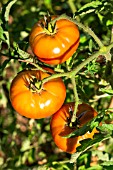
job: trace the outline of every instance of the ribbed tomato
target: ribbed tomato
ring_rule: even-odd
[[[51,25],[49,21],[48,23],[48,18],[45,22],[45,20],[41,20],[36,23],[32,29],[30,34],[29,39],[30,45],[34,54],[38,57],[39,60],[48,64],[53,64],[53,65],[62,63],[72,56],[77,49],[79,44],[79,40],[80,36],[78,28],[74,23],[66,19],[61,19],[57,21],[56,21],[54,25]],[[52,21],[57,16],[53,16],[51,20]]]
[[[63,79],[59,78],[53,79],[47,82],[42,85],[40,83],[42,82],[39,80],[42,80],[47,77],[50,76],[51,73],[44,72],[37,70],[26,70],[28,71],[23,71],[18,74],[13,80],[11,84],[10,91],[10,97],[11,103],[14,109],[20,114],[28,118],[38,119],[47,117],[55,113],[61,107],[64,102],[66,95],[66,90],[65,85],[62,80]]]
[[[92,131],[93,132],[88,132],[81,136],[68,138],[64,137],[66,138],[62,137],[65,136],[69,134],[77,129],[81,127],[92,119],[97,115],[97,113],[92,107],[87,104],[84,103],[79,105],[78,108],[77,114],[78,120],[76,124],[76,126],[72,127],[69,126],[71,118],[71,112],[73,112],[74,108],[74,103],[67,103],[69,104],[64,104],[52,117],[50,125],[51,133],[54,141],[57,146],[62,150],[69,153],[73,153],[76,152],[76,148],[81,145],[80,144],[79,142],[84,139],[91,138],[93,138],[93,135],[98,132],[95,127]]]

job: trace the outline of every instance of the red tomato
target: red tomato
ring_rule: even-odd
[[[34,26],[31,31],[29,38],[30,45],[34,54],[38,57],[39,60],[48,64],[53,64],[53,65],[62,63],[72,56],[77,49],[79,44],[79,40],[80,36],[78,28],[74,23],[66,19],[61,19],[57,21],[56,22],[53,29],[53,26],[52,28],[49,22],[48,26],[47,23],[43,20],[38,21]],[[53,16],[52,19],[52,20],[57,17],[55,16]],[[47,28],[45,27],[47,26]]]
[[[41,80],[51,75],[49,73],[40,71],[38,70],[29,70],[27,71],[23,71],[18,74],[13,80],[10,89],[10,97],[11,103],[14,109],[20,114],[28,118],[38,119],[47,117],[55,113],[61,107],[64,102],[66,95],[66,89],[64,84],[61,78],[59,78],[53,79],[40,86],[38,83]]]
[[[57,146],[62,150],[69,153],[73,153],[76,152],[76,149],[79,145],[80,147],[80,141],[84,139],[91,138],[93,138],[93,135],[98,132],[95,127],[92,132],[88,132],[85,134],[81,136],[68,138],[64,138],[63,136],[65,136],[69,134],[77,129],[81,127],[92,119],[97,115],[97,113],[92,107],[87,104],[80,104],[78,107],[77,115],[78,119],[78,124],[75,125],[77,126],[71,127],[69,125],[71,119],[71,115],[70,111],[71,109],[73,113],[74,107],[74,103],[67,103],[69,104],[64,104],[52,117],[50,125],[51,133],[54,141]]]

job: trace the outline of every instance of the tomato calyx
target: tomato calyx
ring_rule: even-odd
[[[56,25],[56,21],[55,23],[52,23],[52,19],[51,16],[44,16],[44,21],[46,22],[42,23],[41,21],[41,27],[44,28],[44,29],[46,33],[46,34],[51,35],[55,34],[56,32],[56,28],[55,30]]]
[[[41,80],[37,81],[37,78],[32,76],[28,83],[28,86],[27,87],[33,92],[38,92],[39,93],[42,89],[42,81]]]
[[[80,127],[80,122],[78,118],[79,117],[77,117],[75,122],[71,122],[71,120],[72,116],[69,118],[67,118],[67,125],[65,126],[68,126],[72,129],[78,128],[77,129]]]
[[[86,110],[82,112],[77,116],[79,117],[76,117],[76,121],[75,122],[71,122],[71,120],[73,112],[72,108],[69,108],[69,112],[71,116],[68,118],[67,117],[68,125],[70,128],[76,128],[74,127],[79,128],[81,127],[80,120],[82,117],[83,116],[90,110]]]

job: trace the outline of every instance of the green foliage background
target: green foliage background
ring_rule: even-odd
[[[113,64],[112,49],[111,52],[111,61],[106,61],[104,56],[99,56],[98,60],[94,60],[84,67],[75,78],[77,83],[77,89],[81,101],[88,103],[98,111],[98,113],[110,113],[110,115],[104,117],[104,121],[106,119],[110,121],[112,125],[104,126],[101,130],[104,134],[104,138],[108,135],[108,139],[95,144],[93,147],[85,151],[87,141],[84,141],[83,148],[78,148],[77,154],[72,156],[69,154],[63,152],[55,146],[51,136],[49,124],[50,122],[50,118],[39,120],[31,120],[21,116],[15,112],[11,105],[9,98],[9,93],[10,85],[12,80],[18,72],[27,67],[29,67],[29,63],[19,61],[18,57],[23,60],[28,57],[28,52],[30,52],[29,45],[29,34],[34,23],[48,13],[60,15],[64,13],[71,17],[75,16],[76,20],[91,28],[99,38],[100,38],[104,45],[108,45],[110,42],[113,43],[113,9],[112,0],[104,1],[106,0],[97,0],[93,1],[87,0],[86,1],[80,0],[61,0],[57,1],[47,0],[27,0],[25,1],[21,0],[13,1],[1,0],[0,5],[1,12],[0,17],[0,67],[1,65],[0,72],[1,72],[0,79],[0,165],[1,169],[7,169],[11,170],[15,169],[36,170],[44,169],[53,170],[57,169],[60,170],[72,170],[76,169],[81,170],[92,170],[96,169],[100,170],[104,169],[109,170],[113,169],[113,139],[110,137],[113,136],[113,115]],[[72,69],[76,67],[80,63],[86,59],[95,52],[99,50],[99,47],[92,37],[80,29],[80,45],[75,55],[73,55],[72,59],[68,61],[68,66]],[[70,80],[64,77],[64,81],[67,87],[67,96],[65,102],[69,102],[74,100],[72,85]],[[66,72],[65,64],[57,65],[57,70],[64,69]],[[107,132],[104,132],[105,128]],[[88,144],[91,144],[90,140]],[[78,154],[82,150],[81,154]]]

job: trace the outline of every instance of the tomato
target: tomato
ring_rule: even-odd
[[[74,103],[69,103],[65,104],[53,115],[51,120],[50,127],[52,136],[55,143],[60,149],[64,151],[72,154],[72,153],[76,152],[76,148],[81,145],[80,142],[81,140],[89,138],[93,138],[93,135],[98,132],[95,127],[92,131],[92,132],[87,131],[84,135],[75,137],[68,138],[64,137],[66,138],[62,137],[65,136],[69,134],[77,129],[81,127],[88,122],[97,115],[97,113],[92,107],[87,104],[84,103],[79,105],[78,108],[77,114],[78,120],[76,124],[76,126],[71,127],[69,126],[71,118],[71,112],[73,112],[74,108]]]
[[[48,64],[52,64],[53,65],[62,63],[72,56],[77,49],[79,44],[79,40],[80,36],[78,28],[74,23],[66,19],[59,19],[61,20],[57,20],[54,26],[51,26],[49,21],[49,23],[43,20],[39,20],[34,26],[31,31],[29,38],[30,45],[34,54],[38,57],[39,60]],[[51,20],[52,20],[57,17],[55,16],[53,16]]]
[[[65,85],[62,80],[61,78],[56,78],[51,80],[41,85],[40,82],[42,82],[39,80],[42,80],[47,77],[50,76],[51,73],[39,71],[40,70],[27,70],[19,73],[13,80],[11,84],[10,91],[10,100],[13,107],[18,113],[28,118],[38,119],[47,117],[55,113],[61,107],[64,102],[66,95],[66,90]]]

